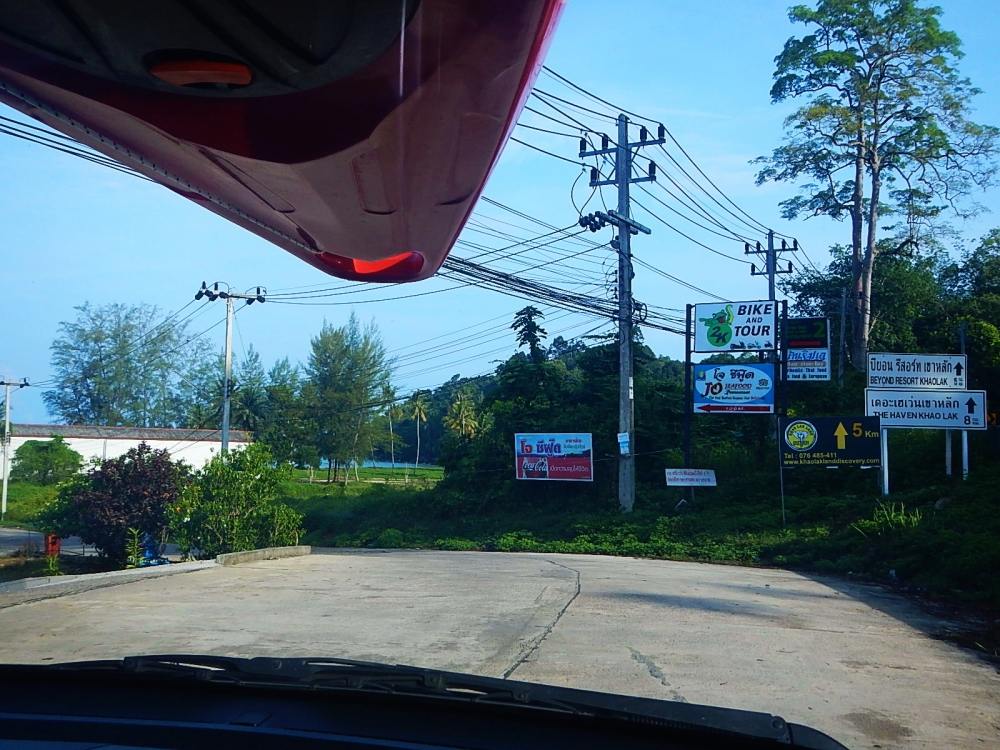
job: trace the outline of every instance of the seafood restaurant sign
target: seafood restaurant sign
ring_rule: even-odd
[[[694,305],[694,351],[703,352],[773,350],[777,348],[777,303],[773,300],[761,301],[730,302]]]
[[[593,481],[592,437],[591,433],[516,433],[515,438],[515,455],[516,479],[527,480]]]

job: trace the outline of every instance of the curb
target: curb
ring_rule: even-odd
[[[311,555],[312,547],[307,545],[265,548],[240,552],[221,554],[215,558],[215,564],[226,566],[238,565],[243,563],[286,558]]]
[[[215,561],[194,561],[153,567],[75,575],[27,578],[0,584],[0,609],[32,601],[79,593],[95,589],[126,584],[161,577],[191,572],[216,567]]]

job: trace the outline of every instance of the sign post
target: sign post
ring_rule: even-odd
[[[693,350],[697,352],[768,351],[777,349],[777,305],[775,300],[751,301],[699,304],[694,306],[695,329]]]
[[[786,380],[791,381],[827,381],[831,379],[830,334],[828,318],[790,318],[785,322],[783,338],[786,360]]]
[[[986,430],[986,392],[981,390],[929,390],[913,389],[905,390],[865,388],[866,415],[881,417],[883,427],[898,428],[980,430]]]
[[[967,355],[926,354],[868,353],[868,387],[886,389],[947,390],[965,390],[967,386]]]
[[[889,461],[888,438],[888,428],[882,427],[880,431],[881,474],[882,482],[882,496],[889,496]]]

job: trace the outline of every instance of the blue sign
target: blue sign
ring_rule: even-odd
[[[774,413],[775,393],[774,370],[773,363],[759,364],[720,365],[708,364],[694,364],[693,411],[697,414],[726,413]]]

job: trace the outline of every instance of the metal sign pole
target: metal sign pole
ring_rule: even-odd
[[[968,430],[962,430],[961,433],[962,457],[962,479],[967,481],[969,474],[969,455],[968,434]]]
[[[783,347],[780,352],[776,350],[774,358],[777,378],[777,386],[781,388],[777,410],[778,414],[774,417],[779,475],[779,491],[780,495],[783,529],[787,525],[785,501],[785,494],[782,453],[781,418],[787,414],[787,350]],[[787,301],[782,301],[781,332],[785,333],[787,329]],[[781,339],[776,336],[776,346]]]
[[[685,385],[683,413],[683,438],[684,468],[688,469],[692,468],[692,432],[693,390],[691,357],[693,345],[692,338],[692,316],[693,308],[692,304],[686,304],[685,340]],[[694,487],[688,487],[688,501],[693,507],[694,497]]]
[[[946,477],[950,479],[953,473],[953,465],[952,446],[953,442],[952,435],[952,430],[947,429],[944,431],[945,435],[945,471]]]
[[[880,430],[881,472],[882,487],[881,490],[883,496],[887,496],[890,494],[889,477],[889,462],[888,431],[887,427]]]

